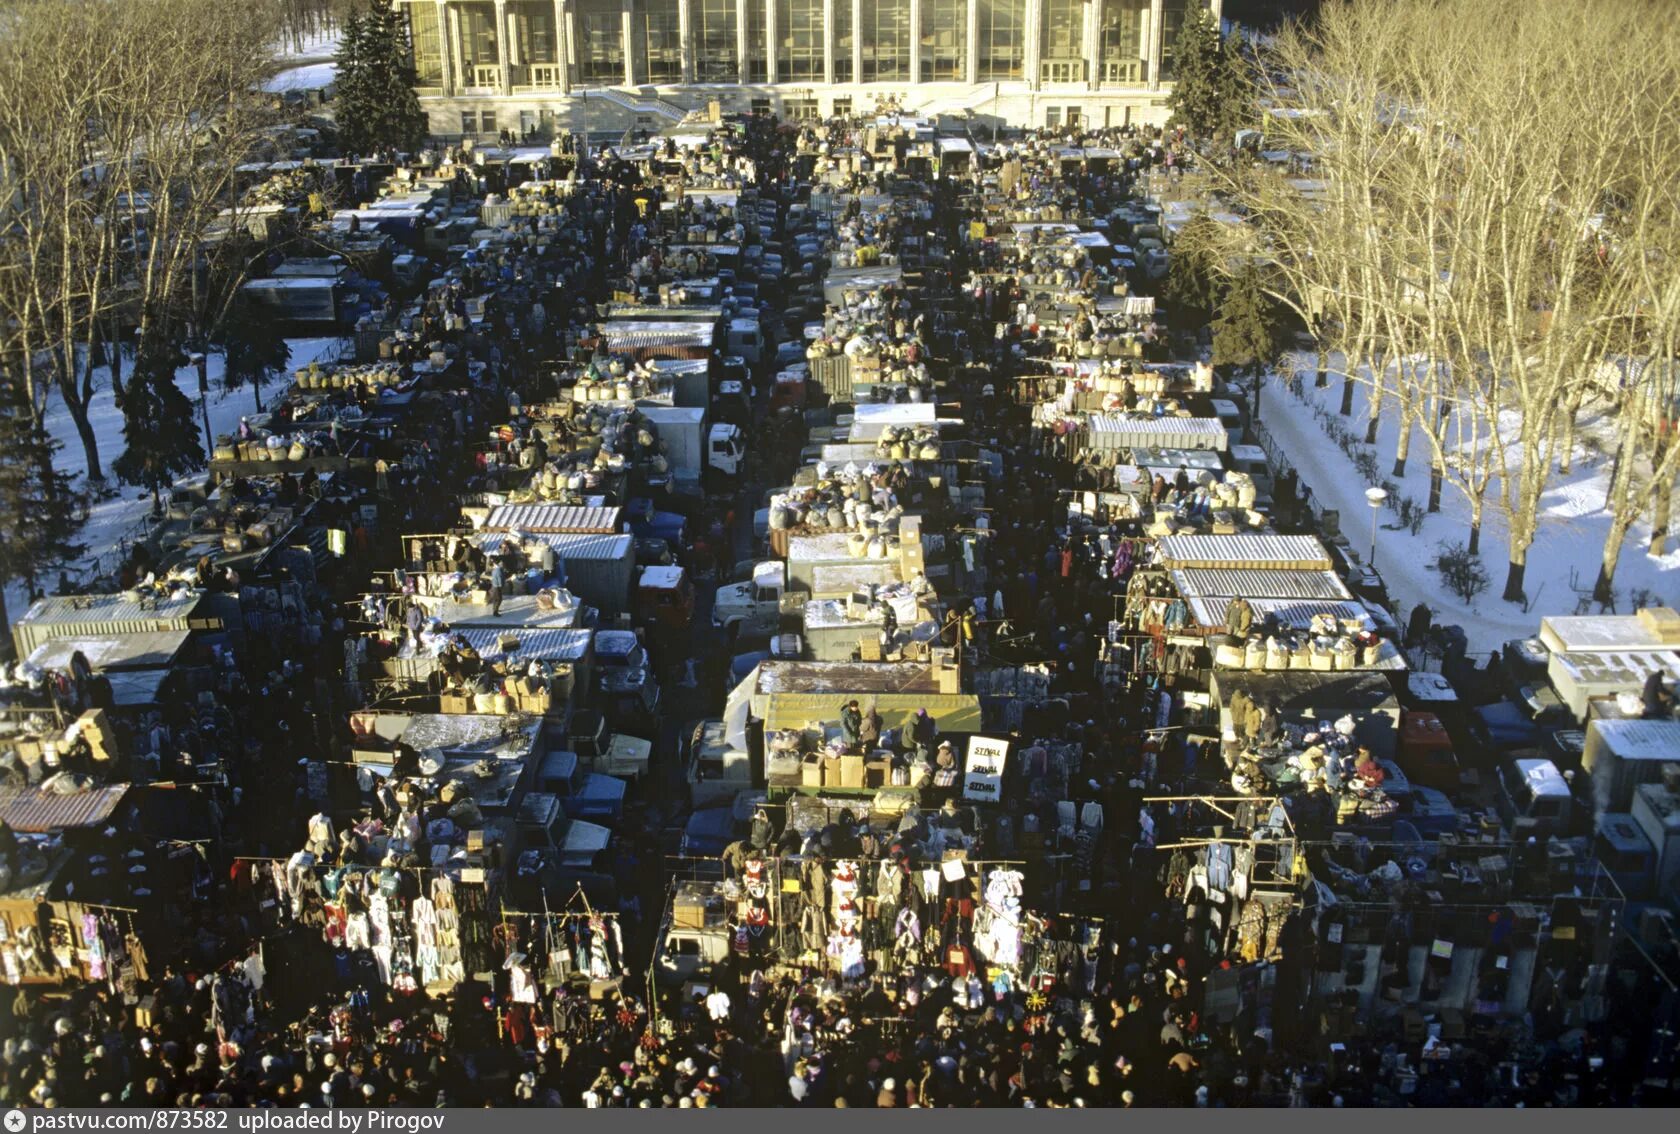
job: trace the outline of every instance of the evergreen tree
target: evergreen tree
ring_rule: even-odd
[[[205,456],[195,419],[193,402],[176,385],[176,371],[188,361],[176,345],[142,344],[120,405],[124,418],[125,452],[111,466],[122,482],[151,490],[155,510],[160,508],[161,491],[185,475],[205,467]]]
[[[1182,325],[1204,326],[1210,318],[1219,296],[1214,247],[1218,222],[1199,210],[1187,222],[1174,239],[1168,274],[1162,296],[1172,305],[1174,315]]]
[[[237,298],[230,310],[219,337],[225,353],[222,386],[227,393],[248,386],[252,389],[256,412],[263,412],[262,385],[287,367],[290,357],[289,345],[274,321],[245,299]]]
[[[85,498],[53,464],[53,456],[63,446],[35,423],[21,391],[9,382],[0,384],[0,635],[8,624],[3,595],[4,584],[22,580],[32,592],[42,575],[58,563],[75,558],[86,549],[75,538],[85,520]]]
[[[1168,125],[1184,127],[1193,138],[1210,138],[1224,130],[1241,116],[1246,85],[1243,80],[1242,61],[1233,41],[1222,44],[1218,26],[1209,12],[1203,9],[1190,16],[1183,25],[1173,48],[1173,88],[1167,101],[1173,112]]]
[[[420,149],[428,133],[428,124],[413,88],[416,80],[406,22],[388,0],[369,0],[368,10],[353,13],[345,22],[338,62],[334,103],[340,146],[347,153],[368,154],[387,147],[410,152]]]
[[[1250,375],[1253,383],[1253,414],[1258,419],[1260,412],[1260,375],[1282,355],[1286,342],[1286,327],[1281,303],[1269,293],[1267,277],[1259,266],[1251,262],[1241,267],[1226,289],[1213,324],[1214,365],[1238,367]]]

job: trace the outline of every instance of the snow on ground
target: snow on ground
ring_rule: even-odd
[[[95,374],[96,391],[89,409],[89,421],[96,438],[99,462],[117,495],[90,503],[89,520],[77,540],[87,546],[82,559],[73,565],[73,576],[90,575],[115,567],[121,546],[139,530],[149,512],[150,495],[143,490],[117,484],[110,470],[113,460],[124,451],[123,418],[109,390],[109,370],[100,367]],[[207,400],[212,431],[218,435],[234,432],[242,415],[254,412],[254,397],[248,388],[225,394],[220,391],[223,357],[213,353],[208,360],[210,393]],[[81,478],[87,471],[86,454],[74,422],[61,399],[53,396],[46,417],[47,429],[63,446],[54,458],[59,471]],[[290,372],[314,362],[337,358],[348,343],[340,338],[289,339],[291,353],[287,372],[265,387],[264,407],[290,383]],[[198,406],[198,368],[190,365],[178,371],[177,386],[196,406],[192,426],[202,444],[203,422]],[[15,616],[27,607],[25,588],[15,583],[6,589],[6,608]],[[56,569],[39,582],[50,592],[54,589]]]
[[[277,60],[319,60],[331,58],[337,54],[341,46],[342,32],[337,27],[304,36],[295,44],[288,35],[274,53]]]
[[[335,81],[338,65],[335,61],[313,63],[280,71],[264,84],[264,90],[273,93],[321,89]]]
[[[1596,578],[1610,519],[1603,509],[1611,462],[1600,452],[1579,444],[1570,475],[1555,474],[1543,500],[1543,518],[1528,557],[1524,583],[1531,609],[1501,600],[1507,569],[1507,528],[1497,479],[1488,488],[1481,541],[1482,560],[1490,578],[1489,588],[1468,606],[1448,591],[1432,565],[1441,541],[1468,542],[1470,513],[1467,498],[1448,481],[1443,486],[1441,511],[1426,517],[1419,535],[1383,527],[1377,535],[1376,565],[1403,621],[1418,602],[1425,601],[1436,611],[1436,621],[1462,625],[1472,652],[1483,653],[1536,632],[1541,616],[1574,613],[1579,596],[1572,586],[1589,590]],[[1334,372],[1328,388],[1314,388],[1315,356],[1301,355],[1293,363],[1304,376],[1302,398],[1290,392],[1281,378],[1269,381],[1262,402],[1262,421],[1322,507],[1339,510],[1342,531],[1362,559],[1370,547],[1370,510],[1363,493],[1371,485],[1323,427],[1311,408],[1316,405],[1334,415],[1339,410],[1343,382]],[[1663,604],[1680,604],[1680,547],[1659,559],[1646,555],[1649,526],[1636,523],[1622,551],[1615,582],[1622,613],[1631,610],[1631,592],[1646,588]],[[1413,438],[1405,477],[1393,483],[1421,506],[1428,499],[1429,444],[1419,431]],[[1376,449],[1382,480],[1390,480],[1400,425],[1397,405],[1389,398],[1380,419]],[[1372,390],[1362,382],[1356,386],[1352,417],[1340,419],[1363,441]],[[1397,527],[1391,498],[1378,523]]]

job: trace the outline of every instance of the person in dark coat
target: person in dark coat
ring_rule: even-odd
[[[862,717],[857,700],[852,700],[843,707],[840,717],[841,734],[843,743],[850,749],[855,749],[861,741]]]

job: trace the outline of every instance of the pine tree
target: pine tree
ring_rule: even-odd
[[[1181,324],[1199,326],[1207,323],[1215,306],[1219,293],[1214,250],[1217,222],[1199,210],[1186,223],[1175,238],[1163,295],[1172,306],[1174,315]]]
[[[34,422],[21,392],[10,383],[0,384],[0,635],[8,624],[3,595],[4,585],[21,579],[32,591],[42,575],[56,564],[78,557],[86,548],[75,539],[85,519],[85,496],[53,464],[53,456],[63,446]]]
[[[1219,28],[1208,11],[1203,9],[1190,16],[1183,25],[1173,48],[1173,88],[1167,100],[1172,112],[1169,125],[1184,127],[1193,138],[1210,138],[1228,127],[1240,114],[1245,85],[1242,80],[1242,62],[1233,44],[1222,45]]]
[[[160,509],[161,491],[184,475],[205,467],[205,456],[197,427],[193,402],[176,385],[176,371],[188,361],[174,344],[142,344],[120,406],[124,416],[125,452],[112,465],[113,471],[126,484],[151,490],[155,510]]]
[[[256,412],[263,412],[262,385],[286,368],[290,358],[290,347],[274,321],[245,299],[235,299],[219,336],[225,353],[222,387],[228,393],[246,386],[252,388]]]
[[[416,77],[406,22],[388,0],[369,0],[368,11],[353,13],[345,23],[339,56],[334,105],[341,149],[348,153],[369,154],[381,149],[419,150],[428,134],[428,123],[414,90]]]
[[[1214,365],[1236,366],[1248,373],[1253,381],[1253,414],[1258,419],[1260,412],[1260,377],[1265,368],[1281,356],[1286,342],[1286,329],[1281,303],[1267,292],[1268,281],[1260,267],[1251,262],[1241,267],[1226,289],[1213,325]]]

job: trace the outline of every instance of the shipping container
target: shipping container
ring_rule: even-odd
[[[223,621],[201,594],[151,599],[130,592],[122,594],[48,597],[37,601],[13,624],[13,640],[19,658],[26,658],[45,642],[62,637],[109,637],[202,629],[222,629]]]
[[[1654,873],[1654,896],[1661,899],[1680,895],[1680,795],[1662,783],[1644,783],[1635,787],[1630,815],[1652,845],[1656,859]]]
[[[1549,655],[1547,671],[1552,686],[1578,723],[1586,720],[1589,702],[1594,698],[1609,697],[1622,693],[1639,693],[1652,672],[1660,672],[1669,683],[1680,681],[1680,654],[1665,650],[1610,650],[1601,652],[1553,652]]]
[[[1680,761],[1680,722],[1666,719],[1593,719],[1588,723],[1581,767],[1590,777],[1595,816],[1610,812],[1624,812],[1630,810],[1636,786],[1661,781],[1663,764]]]

